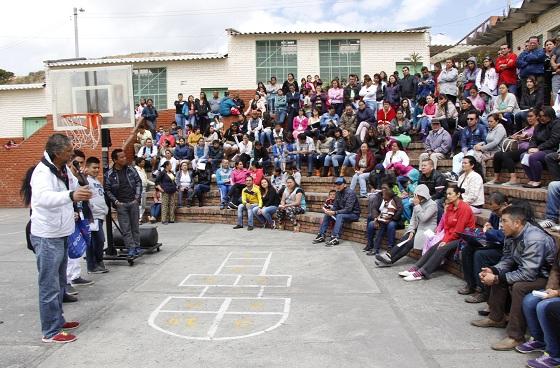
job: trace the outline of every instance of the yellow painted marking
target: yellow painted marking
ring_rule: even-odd
[[[192,318],[187,318],[185,321],[186,326],[188,327],[192,327],[196,325],[197,323],[197,318],[195,317],[190,317]]]
[[[186,308],[189,309],[195,309],[193,308],[200,309],[202,307],[202,303],[199,301],[187,301],[185,304]]]
[[[255,301],[250,304],[250,308],[253,310],[262,310],[264,307],[264,303],[260,301]]]
[[[245,270],[244,269],[243,267],[236,267],[232,268],[232,271],[235,273],[241,273]]]
[[[244,317],[241,318],[233,321],[237,329],[238,328],[245,328],[251,326],[253,322],[249,319]]]
[[[177,318],[171,318],[167,320],[167,324],[173,326],[177,326],[180,322],[181,321]]]
[[[217,280],[216,281],[216,277],[212,276],[207,276],[209,277],[205,277],[207,278],[205,279],[208,284],[215,284]]]
[[[256,284],[262,285],[266,285],[268,282],[268,278],[266,277],[260,276],[262,277],[257,277],[256,282],[258,283]]]

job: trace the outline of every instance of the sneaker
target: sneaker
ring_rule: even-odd
[[[99,269],[103,270],[105,272],[109,272],[109,269],[105,266],[103,261],[100,262],[95,266]]]
[[[314,240],[312,242],[313,244],[322,243],[320,242],[325,242],[325,238],[322,234],[318,234]]]
[[[339,238],[333,237],[330,241],[325,244],[326,247],[332,247],[340,244],[339,240],[337,239]]]
[[[42,338],[42,342],[47,343],[67,343],[75,341],[77,338],[76,336],[63,331],[49,338],[44,337]]]
[[[550,231],[556,232],[560,232],[560,225],[556,225],[552,227],[551,226]]]
[[[555,227],[553,226],[558,225],[553,221],[548,219],[546,220],[540,221],[539,224],[541,227],[545,229]]]
[[[85,279],[81,277],[78,277],[78,278],[71,281],[71,285],[74,286],[85,286],[94,284],[94,281]]]
[[[376,260],[380,261],[379,262],[390,266],[392,263],[391,259],[386,255],[388,254],[383,254],[381,255],[379,254],[375,256]]]
[[[491,345],[491,349],[498,351],[506,351],[513,350],[519,345],[524,342],[509,337],[505,337],[505,338]]]
[[[251,231],[255,228],[252,226],[248,226],[247,229],[249,231]]]
[[[417,272],[412,273],[405,277],[404,278],[403,280],[408,282],[413,281],[423,280],[423,275],[419,271],[415,271]]]
[[[71,295],[74,296],[78,294],[78,292],[71,284],[67,284],[65,290],[65,294]]]
[[[532,339],[515,347],[515,350],[521,353],[525,354],[533,352],[542,352],[544,353],[546,345],[544,342],[537,341],[537,340]]]
[[[402,277],[406,277],[413,274],[416,271],[413,269],[408,269],[410,270],[406,270],[398,273],[398,275]]]
[[[63,303],[70,303],[77,302],[78,300],[78,298],[76,296],[65,293],[64,292],[63,299]]]
[[[385,268],[393,266],[391,264],[387,264],[383,262],[381,262],[377,260],[374,261],[374,262],[377,267],[380,268]]]
[[[80,325],[80,323],[76,321],[73,321],[69,322],[65,322],[62,327],[62,329],[66,330],[70,330],[78,328]]]
[[[219,209],[221,210],[225,209],[225,204],[222,203],[222,205],[221,203]]]
[[[92,270],[87,270],[87,273],[90,274],[99,274],[108,272],[107,270],[103,270],[97,267],[97,266]]]
[[[236,225],[232,228],[235,229],[239,229],[244,227],[241,225]]]
[[[136,252],[135,252],[134,248],[129,248],[127,253],[127,257],[130,258],[134,257],[136,256]]]
[[[139,247],[136,247],[132,248],[134,252],[135,255],[138,256],[139,256],[146,252],[145,251],[143,248]]]
[[[531,368],[558,368],[560,367],[560,363],[555,359],[551,358],[548,354],[544,354],[540,357],[535,359],[528,360],[527,362],[527,366]]]
[[[231,209],[236,209],[239,207],[232,202],[229,202],[228,204],[228,208]]]

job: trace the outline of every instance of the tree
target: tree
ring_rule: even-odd
[[[417,72],[418,72],[417,67],[421,62],[423,58],[418,52],[412,52],[407,59],[412,63],[412,72],[413,74]]]
[[[3,69],[0,69],[0,84],[5,84],[9,82],[14,76],[14,73],[7,71]]]

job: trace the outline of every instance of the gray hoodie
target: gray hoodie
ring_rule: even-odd
[[[426,241],[425,231],[428,230],[434,231],[437,225],[437,211],[438,211],[436,202],[431,199],[429,188],[423,184],[419,184],[415,190],[415,195],[427,199],[420,204],[414,206],[412,216],[407,231],[408,232],[414,231],[414,249],[422,249]]]

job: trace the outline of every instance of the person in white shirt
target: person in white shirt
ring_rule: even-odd
[[[373,82],[370,76],[366,75],[364,78],[364,84],[360,90],[359,94],[363,99],[366,104],[366,106],[373,110],[376,115],[378,106],[376,96],[377,89],[377,85],[373,84]]]
[[[157,167],[157,157],[158,151],[157,147],[153,147],[153,141],[151,138],[147,138],[143,146],[137,151],[136,156],[145,160],[145,170],[150,171]]]
[[[298,170],[301,170],[301,161],[305,159],[307,160],[307,176],[311,178],[313,171],[313,167],[315,147],[315,143],[312,138],[307,136],[303,133],[298,135],[295,145],[296,145],[297,160],[296,163]]]
[[[58,133],[50,136],[45,146],[44,157],[34,170],[30,180],[30,196],[26,199],[30,202],[31,212],[30,241],[37,259],[39,298],[39,310],[41,319],[42,341],[47,342],[65,343],[75,341],[77,337],[62,330],[66,328],[75,328],[79,326],[79,322],[68,322],[64,319],[62,305],[64,289],[66,282],[66,267],[68,258],[67,247],[67,237],[74,232],[75,226],[73,203],[89,200],[93,196],[88,186],[79,187],[76,179],[66,165],[73,154],[72,142],[67,136]]]
[[[163,171],[163,166],[165,162],[170,161],[171,163],[171,169],[172,173],[177,171],[177,167],[178,161],[173,157],[172,152],[170,149],[166,149],[164,155],[161,159],[159,164],[158,171],[159,172]],[[155,172],[154,175],[155,173],[157,177],[157,175]]]
[[[154,181],[149,180],[147,174],[145,170],[146,160],[142,157],[137,157],[135,160],[135,168],[142,182],[142,189],[143,187],[141,199],[139,206],[139,220],[142,224],[142,218],[145,211],[147,194],[149,187],[154,187],[155,185]]]
[[[103,262],[103,254],[105,239],[103,228],[104,221],[109,210],[105,199],[103,186],[97,178],[100,170],[100,160],[96,157],[91,156],[86,161],[86,166],[87,178],[92,195],[92,199],[88,201],[93,214],[94,222],[90,224],[91,240],[86,249],[86,257],[88,273],[105,273],[109,271],[105,266]]]
[[[408,156],[405,151],[403,151],[402,143],[398,141],[392,141],[390,144],[390,150],[386,154],[383,162],[376,164],[375,168],[370,174],[370,182],[373,181],[375,189],[381,189],[381,184],[382,180],[385,175],[385,171],[392,168],[392,165],[399,163],[405,166],[409,166],[410,160]]]
[[[485,202],[483,179],[479,172],[475,171],[475,167],[479,170],[479,165],[474,156],[468,155],[462,159],[462,173],[459,177],[457,183],[459,188],[463,188],[465,191],[462,195],[463,201],[469,204],[474,214],[479,214]]]
[[[475,84],[479,91],[480,91],[483,86],[485,86],[489,89],[493,96],[497,95],[498,78],[498,74],[496,72],[494,63],[491,58],[487,56],[483,62],[483,67],[479,69],[476,77]]]
[[[238,143],[238,151],[237,153],[231,161],[235,162],[239,160],[243,162],[244,166],[246,166],[253,156],[253,144],[249,139],[248,135],[244,134],[242,141]]]
[[[136,135],[136,143],[134,143],[134,147],[135,153],[136,155],[140,148],[146,144],[146,140],[148,139],[152,139],[153,138],[151,132],[147,130],[144,124],[140,124],[139,128],[138,126],[138,131]]]

